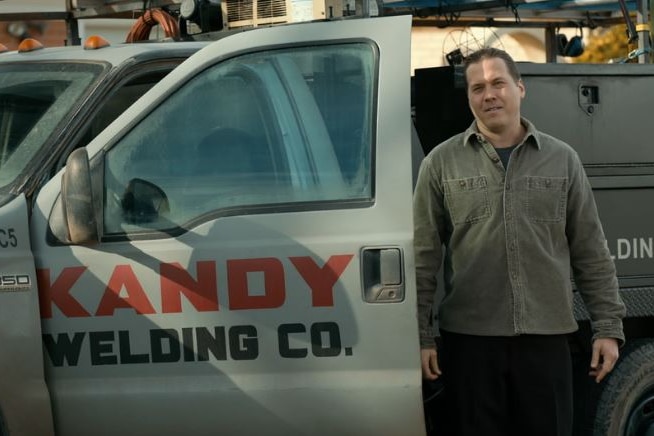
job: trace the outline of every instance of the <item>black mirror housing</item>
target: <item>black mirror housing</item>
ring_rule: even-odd
[[[92,245],[99,242],[98,224],[95,213],[89,160],[86,148],[82,147],[73,151],[68,158],[62,180],[62,198],[64,218],[70,242],[74,244],[87,245]]]

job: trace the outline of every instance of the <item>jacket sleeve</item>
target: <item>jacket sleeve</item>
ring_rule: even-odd
[[[625,341],[622,320],[626,313],[624,304],[619,296],[615,265],[611,257],[599,217],[591,186],[577,154],[573,152],[570,161],[566,230],[570,252],[571,266],[577,288],[591,317],[591,325],[594,340],[598,338],[616,338],[622,345]]]
[[[436,277],[442,260],[442,238],[444,209],[442,188],[434,170],[430,154],[423,160],[419,172],[413,200],[414,234],[414,242],[418,307],[418,314],[421,348],[434,348],[435,344],[432,323],[432,311],[437,285]]]

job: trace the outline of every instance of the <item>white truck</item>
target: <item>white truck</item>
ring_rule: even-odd
[[[204,47],[157,84],[85,147],[39,149],[40,121],[52,121],[58,105],[20,95],[21,80],[0,82],[6,122],[12,109],[34,104],[13,115],[33,123],[11,149],[5,147],[0,170],[0,300],[0,405],[3,435],[58,435],[299,434],[424,434],[412,250],[409,90],[410,16],[391,18],[298,24],[239,33]],[[57,95],[79,103],[92,79],[92,61],[68,72],[68,81],[49,82],[46,61],[20,76],[38,75]],[[62,135],[82,134],[68,127]]]
[[[419,366],[411,216],[412,179],[419,156],[413,153],[409,69],[411,16],[284,25],[237,33],[213,42],[149,43],[89,50],[78,47],[0,54],[0,383],[0,436],[238,434],[438,435],[438,402],[445,397],[423,390]],[[652,428],[654,397],[653,303],[651,209],[652,159],[644,136],[633,135],[643,120],[620,110],[636,100],[654,74],[651,66],[521,65],[528,92],[524,113],[548,132],[568,140],[578,150],[592,181],[618,271],[628,316],[625,322],[628,344],[614,373],[599,387],[588,379],[588,314],[579,308],[580,331],[571,337],[579,370],[575,380],[576,436],[641,435]],[[470,121],[456,69],[415,72],[414,88],[415,123],[426,150]],[[638,213],[621,214],[636,204]],[[548,110],[553,98],[559,111]]]

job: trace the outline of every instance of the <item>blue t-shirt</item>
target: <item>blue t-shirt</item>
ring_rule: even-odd
[[[510,156],[512,152],[517,146],[518,145],[515,145],[510,147],[504,148],[494,148],[502,162],[505,169],[505,170],[509,168],[508,167]]]

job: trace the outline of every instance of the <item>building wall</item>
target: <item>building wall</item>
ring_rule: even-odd
[[[47,47],[63,46],[67,44],[67,30],[65,21],[53,20],[37,22],[21,21],[0,21],[0,43],[11,50],[15,50],[22,39],[22,37],[11,34],[9,30],[12,26],[26,24],[27,36],[38,40]],[[82,40],[91,35],[101,35],[113,44],[124,42],[134,20],[116,19],[88,19],[79,21],[79,35]],[[156,36],[156,28],[152,30],[152,34]]]
[[[22,38],[11,34],[9,29],[13,30],[19,28],[15,25],[21,25],[25,24],[25,29],[28,36],[36,39],[46,46],[60,46],[65,45],[66,35],[66,26],[64,21],[53,21],[33,22],[14,22],[0,21],[0,43],[11,50],[15,50]]]

